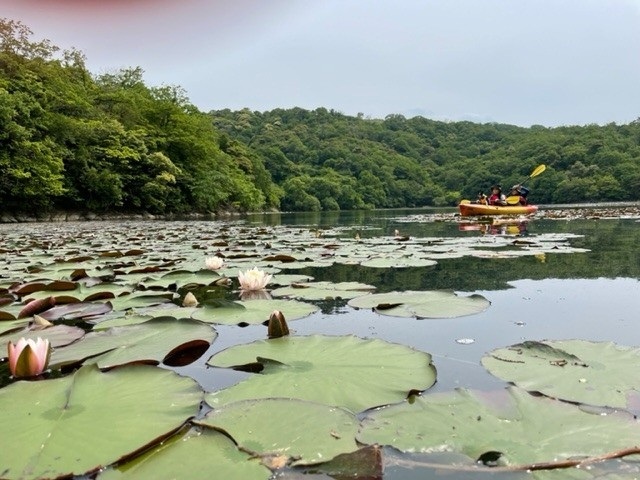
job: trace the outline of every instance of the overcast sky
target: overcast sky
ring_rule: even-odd
[[[384,118],[387,114],[419,115],[438,120],[463,120],[544,126],[627,123],[640,117],[640,0],[161,0],[0,0],[0,16],[24,22],[34,33],[34,40],[46,38],[62,48],[75,47],[86,53],[88,69],[97,74],[127,67],[143,67],[148,86],[167,84],[183,86],[191,101],[202,110],[247,108],[260,111],[298,106],[307,109],[324,107],[348,114]]]

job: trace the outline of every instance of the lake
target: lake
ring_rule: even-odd
[[[297,334],[325,333],[338,335],[352,334],[364,337],[376,337],[414,347],[433,354],[439,374],[435,389],[443,390],[463,386],[471,388],[494,388],[497,382],[478,364],[481,356],[495,348],[510,345],[524,340],[563,339],[573,338],[612,341],[627,345],[640,345],[640,257],[640,224],[637,219],[558,220],[534,219],[527,222],[526,231],[510,234],[504,231],[461,230],[459,221],[447,221],[413,210],[391,211],[253,215],[246,220],[249,225],[295,225],[312,228],[352,227],[345,234],[368,236],[392,235],[395,230],[411,237],[445,237],[462,238],[499,235],[520,239],[533,239],[542,234],[576,234],[570,245],[589,250],[584,253],[548,253],[544,262],[530,256],[501,259],[481,259],[475,258],[441,259],[436,267],[394,269],[375,269],[345,265],[304,270],[317,280],[358,281],[376,286],[378,291],[450,289],[463,294],[479,293],[491,301],[491,307],[479,314],[451,319],[420,320],[385,317],[370,311],[356,310],[341,306],[329,312],[320,312],[290,324]],[[264,328],[248,327],[240,331],[240,341],[245,342],[264,337]],[[236,338],[226,342],[222,331],[211,351],[217,351],[236,342]],[[466,339],[474,342],[458,342]]]
[[[488,373],[479,360],[493,350],[529,340],[552,340],[575,339],[615,342],[627,346],[640,346],[640,248],[640,225],[637,218],[605,218],[588,214],[568,220],[544,216],[508,221],[461,219],[451,210],[431,209],[291,214],[252,214],[229,223],[242,226],[247,236],[263,228],[295,228],[316,232],[321,242],[357,238],[362,242],[384,236],[397,239],[399,247],[420,241],[429,246],[447,241],[434,265],[396,268],[374,268],[345,262],[287,270],[286,264],[278,265],[280,272],[311,276],[314,281],[359,282],[373,286],[380,292],[450,290],[461,296],[482,295],[491,305],[480,313],[452,318],[423,319],[394,317],[348,306],[346,300],[334,299],[319,302],[320,310],[304,318],[288,322],[292,335],[301,336],[316,334],[345,335],[381,339],[430,353],[437,371],[437,382],[424,395],[461,388],[489,391],[505,388],[506,383]],[[233,385],[251,374],[207,366],[206,362],[213,355],[235,345],[265,339],[265,325],[215,325],[218,336],[200,360],[185,367],[174,367],[178,373],[192,377],[207,391],[215,391]],[[59,229],[61,241],[68,242],[75,228],[100,236],[101,222],[75,224],[36,224],[0,225],[0,234],[35,231],[54,239]],[[437,470],[413,464],[409,457],[389,452],[384,479],[431,478]],[[446,478],[528,478],[523,474],[491,475],[484,473],[447,472]],[[168,234],[184,228],[185,222],[150,222]],[[203,257],[225,250],[202,241],[198,247]],[[458,254],[475,242],[480,242],[485,255]],[[5,259],[5,267],[0,272],[0,286],[9,282],[14,274]],[[554,245],[543,253],[527,254],[527,249],[542,242]],[[224,226],[226,222],[198,222],[211,232]],[[524,254],[501,254],[512,247],[523,250]],[[184,244],[191,256],[196,246]]]

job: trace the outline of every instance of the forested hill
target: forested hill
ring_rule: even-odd
[[[322,108],[310,111],[297,108],[258,113],[247,110],[203,112],[190,103],[184,90],[178,86],[147,87],[140,67],[96,76],[87,70],[82,52],[60,50],[48,41],[31,41],[32,32],[20,23],[0,18],[0,211],[35,213],[56,209],[117,213],[149,212],[153,214],[207,212],[226,210],[320,210],[440,205],[455,205],[460,198],[471,198],[497,181],[506,186],[524,180],[539,163],[547,164],[547,171],[530,181],[532,200],[538,203],[631,200],[640,200],[640,121],[619,125],[552,128],[436,121],[392,115],[383,120],[349,116]]]
[[[539,126],[524,128],[501,124],[479,124],[468,122],[441,122],[418,117],[408,119],[400,115],[389,115],[383,120],[348,116],[322,108],[311,111],[295,108],[261,113],[245,110],[233,112],[228,110],[210,112],[217,129],[250,148],[262,160],[274,179],[285,190],[280,204],[285,209],[322,209],[437,205],[454,205],[462,198],[474,198],[481,189],[486,192],[493,183],[510,186],[526,179],[538,164],[547,164],[546,172],[528,182],[532,188],[531,199],[537,203],[561,203],[636,200],[640,199],[640,120],[627,125],[597,125],[550,128]]]

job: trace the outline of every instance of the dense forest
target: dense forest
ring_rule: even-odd
[[[494,123],[444,122],[392,114],[383,119],[348,116],[333,110],[278,109],[266,112],[228,110],[203,112],[191,104],[185,91],[179,86],[149,86],[144,83],[142,68],[134,67],[96,76],[87,70],[84,55],[78,50],[61,50],[48,40],[33,41],[31,30],[19,22],[0,18],[0,210],[34,213],[55,210],[72,210],[119,213],[147,212],[152,214],[260,210],[326,210],[454,205],[462,198],[471,198],[497,181],[505,186],[524,181],[539,163],[548,166],[544,174],[529,181],[533,203],[561,203],[640,200],[640,119],[625,125],[548,127],[534,126],[527,128]]]

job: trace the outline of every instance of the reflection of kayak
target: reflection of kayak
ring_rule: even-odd
[[[534,205],[516,205],[498,206],[470,203],[462,201],[459,205],[460,215],[465,216],[492,215],[519,215],[535,213],[538,209],[538,207]]]
[[[521,217],[516,218],[503,219],[493,218],[485,222],[479,221],[464,221],[459,224],[459,231],[479,231],[483,234],[500,235],[518,235],[522,236],[527,234],[527,229],[528,219]]]

